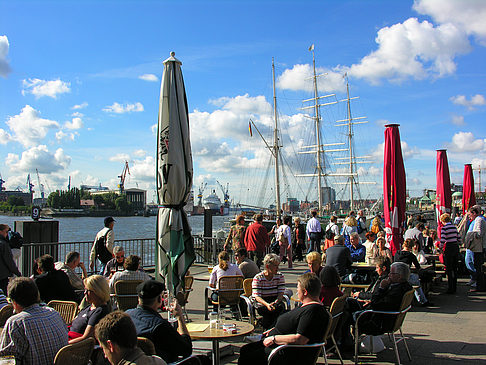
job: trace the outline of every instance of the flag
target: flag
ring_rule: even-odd
[[[390,124],[385,126],[384,160],[383,181],[384,214],[385,218],[385,229],[387,240],[393,255],[400,249],[403,242],[406,198],[406,180],[402,154],[400,136],[397,124]]]
[[[309,51],[314,51],[314,44],[313,44],[309,47]]]
[[[251,120],[249,123],[249,131],[250,137],[252,137],[252,133]]]
[[[450,179],[447,155],[446,150],[437,150],[436,175],[436,215],[438,227],[437,230],[438,237],[440,238],[440,234],[443,224],[440,220],[440,216],[445,213],[451,213],[452,201],[452,196],[451,192]]]
[[[462,209],[464,215],[469,209],[471,207],[476,204],[475,194],[474,189],[474,179],[472,169],[472,164],[465,164],[463,183]]]

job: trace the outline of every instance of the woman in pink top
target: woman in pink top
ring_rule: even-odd
[[[219,279],[224,276],[243,276],[242,272],[236,264],[229,262],[229,255],[227,251],[222,251],[218,256],[218,265],[214,266],[211,274],[209,282],[209,286],[212,288],[218,289]],[[217,291],[213,291],[211,298],[212,302],[218,302],[218,296]],[[214,303],[214,311],[217,311],[218,306]]]

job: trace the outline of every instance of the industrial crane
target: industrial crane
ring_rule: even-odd
[[[44,198],[44,194],[45,196],[44,190],[44,186],[45,185],[41,184],[39,173],[37,168],[36,167],[36,172],[37,176],[39,189],[40,193],[40,196],[43,200]]]
[[[201,183],[197,197],[198,199],[198,206],[202,206],[202,201],[203,193],[207,185],[207,183],[203,183],[205,182]]]
[[[124,191],[124,187],[126,175],[128,172],[129,176],[130,174],[128,162],[129,161],[125,161],[124,167],[121,174],[117,177],[120,178],[120,183],[118,184],[118,188],[121,195]]]
[[[31,194],[32,196],[35,191],[33,190],[34,184],[32,184],[30,176],[30,174],[28,174],[26,184],[30,194]]]
[[[5,190],[6,189],[3,185],[6,181],[2,179],[2,175],[0,173],[0,192]]]
[[[224,205],[225,207],[229,207],[229,192],[228,194],[229,188],[229,183],[227,183],[226,188],[218,181],[216,181],[221,190],[223,194],[224,201]]]

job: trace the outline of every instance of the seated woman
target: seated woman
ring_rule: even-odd
[[[393,263],[393,258],[392,253],[390,249],[386,247],[386,241],[384,237],[378,237],[376,241],[376,244],[373,250],[373,257],[371,258],[375,259],[378,257],[382,256],[389,259],[391,263],[392,261]]]
[[[210,276],[209,285],[212,288],[219,289],[219,279],[224,276],[244,276],[242,272],[236,264],[229,262],[229,253],[226,251],[222,251],[218,256],[218,265],[214,266]],[[211,299],[214,303],[218,301],[218,295],[216,291],[212,292]],[[218,305],[213,303],[213,310],[216,311],[218,310]]]
[[[252,298],[258,313],[263,317],[261,322],[263,329],[270,329],[275,323],[280,314],[284,311],[283,297],[285,290],[285,281],[283,275],[278,271],[280,262],[279,257],[275,254],[272,253],[265,256],[263,262],[265,269],[254,277],[252,283]]]
[[[69,344],[75,343],[90,337],[94,337],[94,333],[95,325],[107,314],[111,311],[110,298],[110,291],[107,279],[100,275],[92,275],[85,280],[85,295],[89,305],[82,309],[72,323],[69,329]]]
[[[376,238],[376,234],[370,231],[369,231],[365,233],[366,241],[362,244],[366,247],[365,262],[369,264],[372,263],[373,259],[373,255],[376,244],[375,242]]]
[[[342,296],[344,294],[338,289],[341,282],[339,274],[334,266],[326,266],[321,269],[320,275],[320,280],[322,284],[320,296],[320,300],[323,305],[327,307],[330,307],[335,298]]]
[[[307,273],[300,276],[297,281],[297,293],[299,300],[303,303],[301,307],[296,308],[291,311],[284,314],[279,317],[274,328],[264,333],[264,338],[260,341],[245,345],[241,349],[238,364],[253,364],[251,365],[267,364],[268,356],[273,349],[280,345],[287,344],[310,344],[322,342],[329,320],[329,315],[324,307],[319,301],[319,296],[321,284],[319,279],[314,273]],[[286,354],[278,353],[275,363],[282,364],[311,364],[310,358],[313,354],[312,350],[306,351],[300,349]]]
[[[304,272],[305,273],[306,273],[310,272],[315,274],[319,277],[320,273],[322,269],[322,256],[318,252],[314,251],[306,255],[306,259],[309,269]]]

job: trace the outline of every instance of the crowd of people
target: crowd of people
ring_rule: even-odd
[[[260,341],[244,346],[241,350],[239,364],[265,363],[271,350],[282,344],[304,344],[322,341],[329,318],[327,310],[336,298],[342,297],[341,283],[369,285],[365,290],[352,293],[346,300],[346,312],[336,336],[340,347],[344,349],[352,344],[351,326],[362,311],[368,309],[393,311],[398,309],[404,294],[414,287],[418,302],[424,306],[430,305],[421,286],[424,277],[421,270],[428,254],[439,254],[444,264],[448,282],[447,293],[456,293],[461,245],[465,247],[465,264],[471,276],[471,291],[486,291],[485,280],[482,269],[486,247],[486,221],[479,206],[472,206],[467,213],[468,220],[458,228],[447,213],[441,215],[440,238],[421,219],[409,220],[402,247],[393,255],[387,241],[381,217],[377,214],[368,225],[362,210],[356,215],[352,211],[339,229],[336,216],[332,216],[328,225],[323,230],[315,211],[305,227],[298,218],[283,217],[269,232],[262,224],[263,216],[255,215],[253,223],[246,227],[244,217],[239,216],[231,230],[210,276],[209,286],[214,289],[211,301],[218,302],[218,284],[221,277],[235,275],[252,280],[251,300],[258,316],[263,335]],[[34,276],[23,277],[16,265],[8,240],[9,226],[0,223],[0,307],[7,305],[9,300],[16,313],[7,320],[0,337],[0,356],[12,355],[22,364],[52,364],[55,354],[64,346],[93,338],[100,344],[104,355],[111,364],[164,364],[192,354],[192,343],[179,302],[168,300],[164,283],[152,279],[141,267],[141,258],[134,254],[126,256],[123,247],[114,245],[114,218],[108,217],[102,230],[97,234],[91,251],[89,269],[94,270],[96,259],[102,264],[98,274],[89,275],[79,253],[70,251],[63,262],[55,262],[51,255],[45,254],[36,259]],[[111,297],[118,280],[135,280],[143,282],[137,287],[138,306],[125,312],[118,311]],[[295,260],[306,260],[309,269],[297,279],[296,308],[291,311],[284,296],[291,297],[293,292],[286,288],[285,276],[278,268],[285,262],[291,270]],[[45,305],[52,300],[65,300],[78,302],[80,310],[68,328],[57,311]],[[390,320],[378,315],[364,317],[360,327],[364,333],[381,333],[390,327]],[[138,336],[150,339],[154,344],[156,355],[148,356],[136,348]],[[177,321],[176,327],[160,315],[161,308],[168,309]],[[375,274],[363,273],[355,263],[374,267]],[[296,359],[284,358],[280,363],[295,363]],[[206,364],[209,359],[203,356],[198,361]]]

